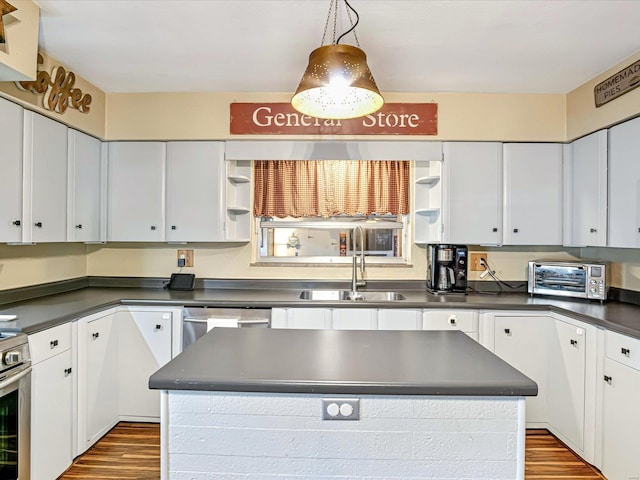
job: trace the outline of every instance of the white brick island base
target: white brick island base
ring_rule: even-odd
[[[277,479],[324,480],[363,480],[420,479],[463,480],[498,479],[511,480],[524,479],[524,397],[401,396],[288,394],[246,393],[172,390],[163,394],[162,444],[163,480],[271,480]],[[360,421],[322,421],[322,398],[360,398]]]

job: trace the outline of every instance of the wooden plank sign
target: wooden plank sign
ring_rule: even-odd
[[[293,135],[437,135],[437,103],[387,103],[377,112],[360,118],[341,120],[326,120],[304,115],[297,111],[288,103],[230,103],[230,134],[276,135],[280,134]]]

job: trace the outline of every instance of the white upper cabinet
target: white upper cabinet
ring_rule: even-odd
[[[562,245],[562,145],[551,143],[515,143],[503,145],[504,177],[504,225],[503,244],[508,245]]]
[[[565,146],[563,183],[564,187],[564,220],[565,227],[563,244],[567,246],[607,246],[607,130],[602,130],[581,138]]]
[[[95,138],[69,128],[68,135],[68,192],[67,241],[76,242],[95,242],[104,241],[105,228],[102,223],[106,220],[102,214],[101,204],[103,188],[103,180],[102,142]]]
[[[24,141],[23,174],[25,180],[23,184],[23,241],[27,243],[32,242],[66,242],[67,188],[67,126],[30,111],[24,111]]]
[[[165,196],[166,142],[111,142],[109,146],[108,159],[108,209],[107,240],[112,241],[163,241],[165,237]],[[189,178],[188,173],[184,178]]]
[[[640,246],[640,117],[610,128],[609,131],[609,246],[613,247],[634,248]]]
[[[473,244],[502,244],[502,144],[497,142],[446,142],[443,146],[444,155],[443,174],[444,241],[452,243]]]
[[[224,142],[168,142],[167,147],[167,174],[166,241],[177,241],[211,242],[224,240],[224,192],[223,188],[225,177]]]
[[[0,98],[0,172],[2,172],[2,187],[0,191],[0,242],[20,242],[22,237],[22,172],[23,150],[23,109],[18,105]]]

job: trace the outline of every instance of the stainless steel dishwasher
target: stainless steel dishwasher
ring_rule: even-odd
[[[183,350],[207,333],[213,322],[239,328],[269,328],[271,323],[271,309],[245,308],[190,307],[183,309],[182,349]]]

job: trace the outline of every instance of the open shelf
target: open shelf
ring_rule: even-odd
[[[235,184],[249,183],[250,182],[250,178],[246,176],[238,175],[231,175],[227,177],[229,181]]]
[[[415,181],[416,184],[425,185],[434,185],[440,180],[440,176],[426,176],[418,178]]]

